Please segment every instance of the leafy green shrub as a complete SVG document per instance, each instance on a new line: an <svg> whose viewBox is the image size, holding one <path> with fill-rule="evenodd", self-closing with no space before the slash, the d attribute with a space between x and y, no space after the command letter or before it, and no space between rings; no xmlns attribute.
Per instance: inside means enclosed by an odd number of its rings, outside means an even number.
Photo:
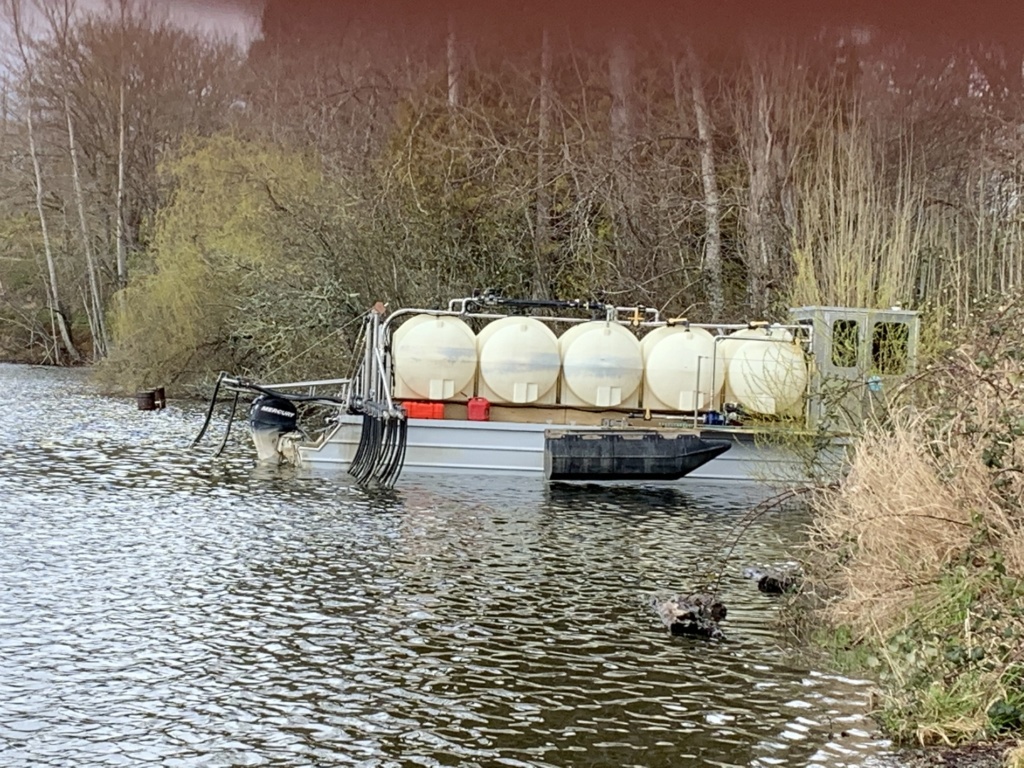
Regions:
<svg viewBox="0 0 1024 768"><path fill-rule="evenodd" d="M153 273L136 276L114 306L112 321L116 346L99 374L110 386L128 389L163 385L187 388L209 381L220 370L259 377L281 378L340 375L347 345L337 336L360 309L345 300L344 262L323 243L324 217L336 213L330 199L334 191L325 184L315 164L295 152L241 141L228 135L190 142L163 168L173 185L171 200L158 216L152 244Z"/></svg>

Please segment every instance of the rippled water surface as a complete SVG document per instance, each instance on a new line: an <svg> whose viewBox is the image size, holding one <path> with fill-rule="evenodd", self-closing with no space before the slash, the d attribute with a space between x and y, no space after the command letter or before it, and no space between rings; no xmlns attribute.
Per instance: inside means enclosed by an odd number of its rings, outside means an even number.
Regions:
<svg viewBox="0 0 1024 768"><path fill-rule="evenodd" d="M884 752L865 717L868 684L800 666L780 650L771 628L776 604L740 577L743 564L780 559L802 523L790 513L768 518L743 539L723 585L728 639L717 644L670 637L649 606L650 597L697 587L720 545L752 502L751 491L686 484L647 488L545 487L542 483L404 478L390 496L368 495L339 477L254 467L241 434L221 460L186 448L202 422L201 406L173 404L163 412L138 412L133 401L94 397L81 373L0 365L0 595L0 765L325 766L869 766Z"/></svg>

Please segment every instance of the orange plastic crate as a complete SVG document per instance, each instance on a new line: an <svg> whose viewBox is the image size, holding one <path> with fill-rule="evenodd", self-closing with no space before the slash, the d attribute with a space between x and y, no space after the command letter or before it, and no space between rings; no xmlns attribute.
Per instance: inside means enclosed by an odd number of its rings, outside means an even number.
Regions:
<svg viewBox="0 0 1024 768"><path fill-rule="evenodd" d="M405 401L401 404L405 409L408 417L418 419L444 419L444 403L440 402Z"/></svg>

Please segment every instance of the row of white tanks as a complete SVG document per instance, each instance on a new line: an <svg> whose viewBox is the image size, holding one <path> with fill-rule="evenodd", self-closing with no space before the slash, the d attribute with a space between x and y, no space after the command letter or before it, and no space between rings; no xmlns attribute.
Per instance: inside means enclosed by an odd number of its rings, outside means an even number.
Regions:
<svg viewBox="0 0 1024 768"><path fill-rule="evenodd" d="M601 320L571 325L559 336L538 318L508 317L489 322L478 334L458 316L413 315L395 330L392 341L396 399L463 400L477 395L497 404L553 404L605 408L643 408L655 411L706 411L724 402L735 402L756 413L768 415L796 415L801 409L809 375L804 353L786 329L746 328L719 339L703 328L680 325L658 327L639 338L626 326Z"/></svg>

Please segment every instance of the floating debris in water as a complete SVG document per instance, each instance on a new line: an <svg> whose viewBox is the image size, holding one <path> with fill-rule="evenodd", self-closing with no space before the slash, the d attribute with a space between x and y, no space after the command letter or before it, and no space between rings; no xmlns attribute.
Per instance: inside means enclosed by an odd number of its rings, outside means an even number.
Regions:
<svg viewBox="0 0 1024 768"><path fill-rule="evenodd" d="M796 566L785 564L781 566L763 568L749 567L744 569L744 577L755 581L760 592L767 594L782 594L794 592L800 587L800 573Z"/></svg>
<svg viewBox="0 0 1024 768"><path fill-rule="evenodd" d="M668 599L655 601L655 608L672 635L700 637L710 639L721 639L725 637L718 624L727 616L727 608L715 595L707 593L696 593L685 596L678 596Z"/></svg>

